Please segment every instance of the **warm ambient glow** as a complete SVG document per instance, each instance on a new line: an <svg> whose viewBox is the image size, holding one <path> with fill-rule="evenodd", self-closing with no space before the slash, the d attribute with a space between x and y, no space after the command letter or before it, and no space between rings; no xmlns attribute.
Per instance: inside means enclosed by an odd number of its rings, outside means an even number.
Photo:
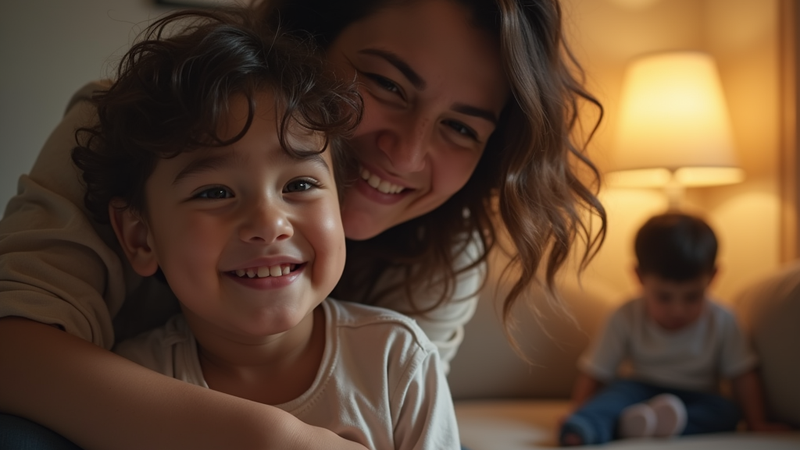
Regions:
<svg viewBox="0 0 800 450"><path fill-rule="evenodd" d="M678 188L729 184L742 181L743 173L736 160L727 108L714 61L704 52L664 52L641 57L629 65L624 78L620 113L611 171L606 178L610 185L632 187L670 187L673 193Z"/></svg>

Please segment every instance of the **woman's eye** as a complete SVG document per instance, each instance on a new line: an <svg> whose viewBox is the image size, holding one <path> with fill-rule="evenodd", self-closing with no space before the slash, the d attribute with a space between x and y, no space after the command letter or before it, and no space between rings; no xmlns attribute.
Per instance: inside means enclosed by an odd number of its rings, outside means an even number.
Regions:
<svg viewBox="0 0 800 450"><path fill-rule="evenodd" d="M284 192L290 193L295 192L299 192L306 191L312 189L317 186L317 183L311 180L305 179L301 179L297 180L294 180L288 183L284 189Z"/></svg>
<svg viewBox="0 0 800 450"><path fill-rule="evenodd" d="M364 75L375 82L379 86L383 89L389 92L397 94L401 93L399 86L395 83L389 79L377 74L371 73L365 73Z"/></svg>
<svg viewBox="0 0 800 450"><path fill-rule="evenodd" d="M459 122L455 121L445 121L446 125L458 133L477 141L477 133L469 127Z"/></svg>
<svg viewBox="0 0 800 450"><path fill-rule="evenodd" d="M194 198L209 199L224 199L231 198L234 196L232 192L226 188L222 187L214 187L212 188L206 189L198 193Z"/></svg>

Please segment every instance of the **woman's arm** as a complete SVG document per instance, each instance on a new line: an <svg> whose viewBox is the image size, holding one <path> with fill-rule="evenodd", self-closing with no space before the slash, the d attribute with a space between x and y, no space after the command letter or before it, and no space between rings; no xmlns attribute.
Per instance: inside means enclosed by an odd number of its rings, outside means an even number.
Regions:
<svg viewBox="0 0 800 450"><path fill-rule="evenodd" d="M86 449L217 449L222 448L245 449L321 449L364 450L361 445L343 439L328 430L307 425L282 410L185 383L150 371L112 353L53 327L25 319L9 317L0 319L0 387L0 411L24 417L48 427Z"/></svg>

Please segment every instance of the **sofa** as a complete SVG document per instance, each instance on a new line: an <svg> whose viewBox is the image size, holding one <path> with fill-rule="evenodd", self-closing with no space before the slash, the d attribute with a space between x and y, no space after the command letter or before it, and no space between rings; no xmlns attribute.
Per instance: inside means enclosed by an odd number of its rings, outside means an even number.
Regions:
<svg viewBox="0 0 800 450"><path fill-rule="evenodd" d="M556 437L559 420L568 413L572 386L577 374L576 360L621 298L603 287L563 280L559 282L559 291L573 315L572 319L547 306L541 289L531 293L528 304L537 305L539 321L529 307L520 305L513 310L515 321L512 334L518 343L518 351L514 350L500 324L496 298L505 294L508 284L501 276L490 272L489 280L481 295L475 316L467 326L463 344L452 362L448 379L455 403L462 444L467 450L521 450L558 447ZM766 407L771 418L800 427L800 262L788 266L744 290L730 305L748 333L761 360L760 370L764 385ZM706 449L743 450L800 450L800 431L780 433L754 433L743 428L737 432L667 438L633 439L619 440L603 445L603 449L653 449L695 450Z"/></svg>

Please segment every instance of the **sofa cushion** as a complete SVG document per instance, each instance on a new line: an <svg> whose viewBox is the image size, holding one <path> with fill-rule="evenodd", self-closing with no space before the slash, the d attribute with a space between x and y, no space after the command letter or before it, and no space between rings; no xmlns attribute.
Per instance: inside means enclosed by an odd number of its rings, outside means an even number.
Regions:
<svg viewBox="0 0 800 450"><path fill-rule="evenodd" d="M800 342L800 262L796 262L784 268L778 272L745 289L735 300L733 306L745 330L750 334L753 344L761 362L760 369L765 391L765 400L768 414L774 420L800 426L800 350L798 346Z"/></svg>

